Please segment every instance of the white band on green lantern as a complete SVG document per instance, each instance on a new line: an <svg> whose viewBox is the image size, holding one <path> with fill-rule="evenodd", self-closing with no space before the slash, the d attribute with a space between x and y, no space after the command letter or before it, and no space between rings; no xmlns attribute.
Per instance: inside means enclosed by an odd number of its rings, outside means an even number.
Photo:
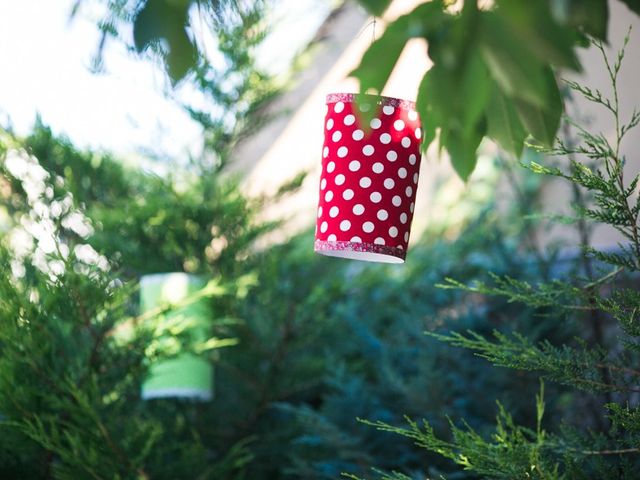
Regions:
<svg viewBox="0 0 640 480"><path fill-rule="evenodd" d="M208 400L212 398L213 388L213 367L208 361L191 353L183 353L173 358L160 361L151 365L149 375L142 386L142 398L147 399L176 397ZM177 272L142 276L140 283L140 306L143 313L161 307L178 304L202 288L206 284L200 277ZM188 324L193 338L197 341L204 341L208 337L210 322L210 314L205 300L201 299L186 305L178 307L161 316L157 317L157 321L169 323L178 319Z"/></svg>

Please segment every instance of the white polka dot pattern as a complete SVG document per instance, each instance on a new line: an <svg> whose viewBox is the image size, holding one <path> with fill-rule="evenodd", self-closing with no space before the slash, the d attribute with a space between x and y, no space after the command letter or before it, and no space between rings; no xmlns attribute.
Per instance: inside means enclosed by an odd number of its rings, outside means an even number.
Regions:
<svg viewBox="0 0 640 480"><path fill-rule="evenodd" d="M325 140L322 152L322 171L316 229L316 251L330 255L384 261L403 261L406 254L415 199L420 161L419 145L421 136L420 119L411 102L385 97L358 95L358 100L351 94L333 94L328 97L325 123ZM371 116L375 105L375 112L368 125L362 126L360 112L369 109Z"/></svg>

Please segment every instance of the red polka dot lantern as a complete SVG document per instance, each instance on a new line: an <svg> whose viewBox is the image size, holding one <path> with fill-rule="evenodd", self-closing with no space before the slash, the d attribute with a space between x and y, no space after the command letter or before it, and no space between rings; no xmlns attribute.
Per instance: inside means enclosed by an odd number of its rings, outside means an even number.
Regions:
<svg viewBox="0 0 640 480"><path fill-rule="evenodd" d="M315 251L323 255L353 259L391 263L403 263L406 255L415 203L421 157L419 148L421 136L420 121L413 102L393 98L359 94L329 94L327 98L327 107L316 229ZM362 125L365 117L369 124ZM373 108L375 115L370 115Z"/></svg>

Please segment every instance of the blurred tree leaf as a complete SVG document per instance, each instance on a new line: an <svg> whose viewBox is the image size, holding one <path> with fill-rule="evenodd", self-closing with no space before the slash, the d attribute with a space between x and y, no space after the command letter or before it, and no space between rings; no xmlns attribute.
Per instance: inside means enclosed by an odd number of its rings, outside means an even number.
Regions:
<svg viewBox="0 0 640 480"><path fill-rule="evenodd" d="M555 22L551 10L546 2L532 2L504 1L498 3L498 18L505 20L501 34L515 39L520 42L517 48L522 49L525 45L540 62L551 64L556 67L565 67L576 71L580 70L580 64L574 51L574 47L578 38L578 33L572 29ZM582 20L572 16L572 20L576 22L573 26L582 25ZM587 7L583 5L583 10L589 10L593 15L594 11L593 6ZM606 15L605 17L605 32L606 30ZM558 2L550 2L554 5ZM595 12L600 13L598 8Z"/></svg>
<svg viewBox="0 0 640 480"><path fill-rule="evenodd" d="M496 85L491 94L491 99L488 103L486 111L487 117L487 135L499 143L502 148L511 153L517 158L521 155L527 134L525 129L512 102L505 97Z"/></svg>
<svg viewBox="0 0 640 480"><path fill-rule="evenodd" d="M102 35L94 63L104 65L105 45L110 41L123 42L127 49L138 52L147 52L146 59L160 60L173 87L180 81L187 83L202 94L204 102L167 92L204 130L204 149L207 154L193 160L194 166L205 171L222 166L228 162L232 146L256 124L264 121L267 113L264 107L282 87L275 77L257 64L257 48L261 45L271 26L265 19L270 0L239 1L235 0L96 0L107 8L98 23ZM208 52L201 47L205 45L213 45ZM130 27L134 33L130 41L128 33ZM80 4L89 0L75 0Z"/></svg>
<svg viewBox="0 0 640 480"><path fill-rule="evenodd" d="M474 20L479 13L477 9L466 7L458 21L448 27L448 41L444 43L435 42L430 47L430 54L443 60L436 63L425 76L418 93L417 108L426 124L423 150L434 140L436 127L440 127L440 145L447 149L452 159L452 163L457 173L466 180L475 166L475 152L484 134L485 126L484 112L492 89L492 82L485 64L478 51L469 47L476 42Z"/></svg>
<svg viewBox="0 0 640 480"><path fill-rule="evenodd" d="M552 71L555 66L578 71L582 69L575 49L588 44L588 35L605 39L607 34L608 9L606 0L535 2L520 0L497 0L492 8L482 8L474 1L464 2L462 11L458 12L448 8L451 3L431 2L423 4L390 24L385 33L364 55L360 65L351 74L361 82L362 90L382 91L407 40L420 35L427 41L429 56L434 65L420 83L417 96L417 107L423 123L422 151L426 151L440 129L441 146L450 146L461 157L455 170L464 172L471 163L467 158L472 145L477 145L477 133L486 127L488 134L507 150L517 155L521 154L526 136L530 134L545 144L553 142L563 107ZM623 0L634 12L640 12L640 3L636 0ZM372 12L378 3L361 0L362 4ZM453 138L462 141L462 147L453 146Z"/></svg>
<svg viewBox="0 0 640 480"><path fill-rule="evenodd" d="M360 87L361 91L366 92L371 89L379 94L387 81L395 65L395 62L379 62L380 55L388 55L392 58L398 58L408 39L406 28L406 22L394 22L383 34L379 39L375 41L365 53L358 67L350 73L360 80Z"/></svg>
<svg viewBox="0 0 640 480"><path fill-rule="evenodd" d="M440 145L446 148L452 159L452 163L457 173L466 181L475 166L475 152L485 131L484 110L490 97L491 89L491 81L481 58L478 54L470 56L464 67L464 72L474 72L470 74L460 74L455 70L450 70L438 65L429 70L421 83L416 106L423 123L424 136L423 147L424 149L435 139L436 127L440 128Z"/></svg>
<svg viewBox="0 0 640 480"><path fill-rule="evenodd" d="M421 146L424 153L430 144L436 139L436 131L442 123L442 118L438 109L434 107L433 92L438 91L436 90L437 80L433 80L434 74L433 68L426 73L421 82L419 88L416 103L416 109L420 116L423 132L423 141Z"/></svg>
<svg viewBox="0 0 640 480"><path fill-rule="evenodd" d="M483 116L486 107L487 107L491 92L493 83L490 78L485 63L478 53L472 51L468 57L462 73L458 78L456 87L457 94L452 97L457 112L462 123L462 129L465 134L468 134L475 130L476 125Z"/></svg>
<svg viewBox="0 0 640 480"><path fill-rule="evenodd" d="M543 71L544 63L533 55L527 43L513 36L504 18L498 14L491 11L482 16L482 40L480 47L483 56L495 80L508 96L517 98L542 107L547 99L547 94Z"/></svg>
<svg viewBox="0 0 640 480"><path fill-rule="evenodd" d="M547 146L551 146L554 142L556 133L559 126L563 110L563 105L562 100L555 77L550 67L545 73L545 80L549 94L549 97L545 105L541 106L534 105L519 99L514 100L515 106L521 120L526 129L530 132L532 136Z"/></svg>
<svg viewBox="0 0 640 480"><path fill-rule="evenodd" d="M372 14L376 16L381 16L387 8L391 2L391 0L360 0L360 3Z"/></svg>
<svg viewBox="0 0 640 480"><path fill-rule="evenodd" d="M152 46L161 48L161 42L165 40L167 51L163 52L170 77L174 84L183 79L190 69L194 68L198 59L197 51L187 32L189 8L192 0L147 0L137 14L133 22L133 33L136 49L141 52Z"/></svg>
<svg viewBox="0 0 640 480"><path fill-rule="evenodd" d="M446 135L442 135L441 140L443 145L450 154L452 165L456 172L462 180L466 181L474 170L477 162L477 150L486 132L486 126L485 122L480 122L475 126L474 130L467 132L462 132L454 130L450 130Z"/></svg>
<svg viewBox="0 0 640 480"><path fill-rule="evenodd" d="M607 0L563 0L563 1L551 3L553 16L560 21L560 23L582 29L586 33L605 42L607 38L607 26L609 15Z"/></svg>

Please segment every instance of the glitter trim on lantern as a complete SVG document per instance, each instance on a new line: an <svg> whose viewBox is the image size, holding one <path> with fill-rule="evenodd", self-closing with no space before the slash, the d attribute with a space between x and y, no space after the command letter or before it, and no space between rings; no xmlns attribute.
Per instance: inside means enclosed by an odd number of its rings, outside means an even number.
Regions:
<svg viewBox="0 0 640 480"><path fill-rule="evenodd" d="M343 241L327 241L315 240L314 251L324 255L362 260L392 263L404 263L406 252L402 247L392 247L378 244Z"/></svg>
<svg viewBox="0 0 640 480"><path fill-rule="evenodd" d="M356 102L366 100L381 106L392 106L397 108L401 108L405 110L415 110L415 102L407 100L389 97L365 94L343 93L332 93L327 95L326 100L327 104L339 102L353 103Z"/></svg>

